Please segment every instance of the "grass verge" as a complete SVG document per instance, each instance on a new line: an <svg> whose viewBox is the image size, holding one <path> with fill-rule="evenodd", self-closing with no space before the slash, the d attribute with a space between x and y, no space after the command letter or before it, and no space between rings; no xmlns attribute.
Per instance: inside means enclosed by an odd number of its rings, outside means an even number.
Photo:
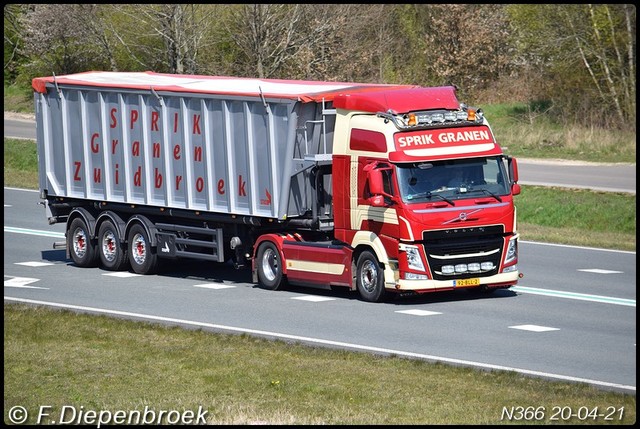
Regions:
<svg viewBox="0 0 640 429"><path fill-rule="evenodd" d="M79 411L144 411L145 407L158 413L162 410L179 412L205 410L208 424L492 424L519 423L630 424L635 423L636 405L635 395L601 391L588 385L541 380L501 371L481 371L436 363L313 347L240 335L214 334L198 330L192 330L15 304L4 304L4 405L6 411L15 406L25 407L29 413L28 423L34 424L41 406L47 405L50 416L39 423L47 423L58 418L65 405ZM612 411L611 420L589 419L550 420L556 406L586 411L595 409ZM508 419L515 407L532 407L538 410L536 422L531 409L526 422ZM74 417L69 408L66 420Z"/></svg>

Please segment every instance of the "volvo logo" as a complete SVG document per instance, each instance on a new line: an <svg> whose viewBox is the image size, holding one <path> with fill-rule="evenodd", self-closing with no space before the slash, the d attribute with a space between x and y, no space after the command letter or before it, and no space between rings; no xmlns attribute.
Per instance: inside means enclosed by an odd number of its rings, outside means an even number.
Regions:
<svg viewBox="0 0 640 429"><path fill-rule="evenodd" d="M468 213L466 212L461 212L455 217L447 221L443 222L444 225L448 224L461 221L463 222L468 220L469 216L473 215L479 212L483 209L476 209Z"/></svg>

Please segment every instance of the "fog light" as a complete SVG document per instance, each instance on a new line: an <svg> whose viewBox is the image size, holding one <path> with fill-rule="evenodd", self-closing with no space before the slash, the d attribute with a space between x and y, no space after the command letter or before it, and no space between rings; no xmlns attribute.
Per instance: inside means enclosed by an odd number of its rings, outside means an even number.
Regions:
<svg viewBox="0 0 640 429"><path fill-rule="evenodd" d="M457 264L455 267L455 271L459 273L463 273L467 271L467 265L465 264Z"/></svg>
<svg viewBox="0 0 640 429"><path fill-rule="evenodd" d="M480 263L472 263L468 264L468 270L472 272L475 272L480 271L481 266Z"/></svg>
<svg viewBox="0 0 640 429"><path fill-rule="evenodd" d="M455 270L453 265L445 265L447 266L442 266L441 270L442 272L442 274L446 274L449 275L453 274Z"/></svg>
<svg viewBox="0 0 640 429"><path fill-rule="evenodd" d="M493 262L483 262L481 265L481 269L484 271L489 271L493 269L494 267L494 266Z"/></svg>
<svg viewBox="0 0 640 429"><path fill-rule="evenodd" d="M517 264L514 264L514 265L507 267L506 266L503 270L503 273L505 273L517 271Z"/></svg>
<svg viewBox="0 0 640 429"><path fill-rule="evenodd" d="M408 272L406 273L405 274L405 279L410 280L427 280L428 278L427 276L423 274L420 274Z"/></svg>

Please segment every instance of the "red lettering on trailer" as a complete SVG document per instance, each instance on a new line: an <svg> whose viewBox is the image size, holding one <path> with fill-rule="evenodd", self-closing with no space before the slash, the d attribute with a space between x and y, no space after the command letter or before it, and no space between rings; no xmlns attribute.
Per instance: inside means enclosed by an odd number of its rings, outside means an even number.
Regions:
<svg viewBox="0 0 640 429"><path fill-rule="evenodd" d="M81 181L80 173L81 169L81 162L76 161L74 164L76 168L75 169L74 177L74 181Z"/></svg>
<svg viewBox="0 0 640 429"><path fill-rule="evenodd" d="M160 149L161 151L161 146L159 142L154 142L153 145L153 157L156 158L160 158L161 154Z"/></svg>
<svg viewBox="0 0 640 429"><path fill-rule="evenodd" d="M198 177L196 180L196 191L198 192L202 192L204 188L204 181L202 177Z"/></svg>
<svg viewBox="0 0 640 429"><path fill-rule="evenodd" d="M101 169L99 168L94 168L94 172L93 177L94 183L100 183L101 181Z"/></svg>
<svg viewBox="0 0 640 429"><path fill-rule="evenodd" d="M110 112L111 121L110 124L110 128L116 128L117 124L117 118L116 116L117 110L116 108L112 108Z"/></svg>
<svg viewBox="0 0 640 429"><path fill-rule="evenodd" d="M158 122L157 124L159 117L159 113L156 111L152 111L151 116L151 131L159 131Z"/></svg>
<svg viewBox="0 0 640 429"><path fill-rule="evenodd" d="M246 192L245 188L246 182L242 180L242 175L239 175L238 190L238 195L241 196L246 196Z"/></svg>
<svg viewBox="0 0 640 429"><path fill-rule="evenodd" d="M141 186L141 166L138 166L138 168L134 175L134 186L139 187Z"/></svg>
<svg viewBox="0 0 640 429"><path fill-rule="evenodd" d="M174 158L175 160L179 160L181 156L180 157L181 148L179 145L175 145L174 148L173 152Z"/></svg>
<svg viewBox="0 0 640 429"><path fill-rule="evenodd" d="M261 199L260 202L262 205L266 205L267 206L271 205L272 198L270 193L268 189L265 188L266 198L267 199Z"/></svg>
<svg viewBox="0 0 640 429"><path fill-rule="evenodd" d="M220 195L224 195L225 193L225 188L224 190L225 184L225 183L223 179L219 179L218 183L217 184L217 190Z"/></svg>
<svg viewBox="0 0 640 429"><path fill-rule="evenodd" d="M119 164L116 163L115 166L115 183L116 185L119 184Z"/></svg>
<svg viewBox="0 0 640 429"><path fill-rule="evenodd" d="M151 111L150 124L150 130L158 132L160 131L160 112L153 110L155 111ZM193 134L202 134L201 127L201 114L193 114ZM113 107L110 111L110 128L118 128L118 109ZM140 116L139 110L133 109L130 112L130 129L133 129ZM173 132L178 134L179 128L179 112L175 112L174 117Z"/></svg>
<svg viewBox="0 0 640 429"><path fill-rule="evenodd" d="M176 183L175 181L176 185L176 191L179 190L180 186L180 182L182 181L182 176L176 176Z"/></svg>
<svg viewBox="0 0 640 429"><path fill-rule="evenodd" d="M137 110L133 109L131 111L130 123L131 123L130 129L134 129L134 125L138 118L139 114Z"/></svg>
<svg viewBox="0 0 640 429"><path fill-rule="evenodd" d="M200 119L201 115L194 114L193 132L194 136L196 134L201 134L199 122L200 122Z"/></svg>
<svg viewBox="0 0 640 429"><path fill-rule="evenodd" d="M115 154L116 152L116 146L118 145L119 141L120 140L114 139L112 141L112 154Z"/></svg>
<svg viewBox="0 0 640 429"><path fill-rule="evenodd" d="M198 146L194 148L194 162L202 162L202 147L200 146Z"/></svg>
<svg viewBox="0 0 640 429"><path fill-rule="evenodd" d="M155 188L161 188L163 180L163 177L158 168L155 168L155 181L154 179Z"/></svg>
<svg viewBox="0 0 640 429"><path fill-rule="evenodd" d="M91 149L93 153L99 153L99 144L95 142L97 141L95 140L99 138L99 134L98 133L94 133L92 136L91 141Z"/></svg>

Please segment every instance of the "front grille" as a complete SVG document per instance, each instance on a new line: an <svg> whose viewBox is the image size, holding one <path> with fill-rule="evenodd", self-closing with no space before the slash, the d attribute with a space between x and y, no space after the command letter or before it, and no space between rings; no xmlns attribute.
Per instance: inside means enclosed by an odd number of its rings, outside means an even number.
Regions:
<svg viewBox="0 0 640 429"><path fill-rule="evenodd" d="M423 232L423 245L433 280L462 279L466 278L491 276L498 272L502 256L504 240L504 228L499 226L459 228L437 231ZM472 272L449 274L442 274L442 267L446 266L476 263L480 264L491 262L494 268L477 272Z"/></svg>

